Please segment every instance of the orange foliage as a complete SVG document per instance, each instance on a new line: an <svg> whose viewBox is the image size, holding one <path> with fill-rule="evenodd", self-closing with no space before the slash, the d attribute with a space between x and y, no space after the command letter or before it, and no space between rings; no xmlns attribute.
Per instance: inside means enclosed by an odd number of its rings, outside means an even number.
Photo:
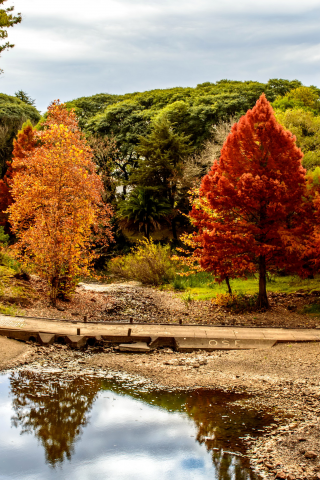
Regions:
<svg viewBox="0 0 320 480"><path fill-rule="evenodd" d="M22 261L32 267L49 282L51 289L51 299L54 304L60 291L72 290L78 276L88 273L95 256L92 251L93 232L97 232L100 227L104 227L104 236L100 241L107 243L112 238L109 223L111 212L110 208L104 205L101 198L103 187L100 177L96 174L96 167L92 160L93 154L79 130L74 113L67 111L64 105L55 102L49 107L47 119L43 125L44 130L32 132L35 143L34 148L23 149L21 138L15 145L14 156L12 165L15 172L12 190L13 204L8 208L12 229L19 240L13 248L16 254Z"/></svg>
<svg viewBox="0 0 320 480"><path fill-rule="evenodd" d="M293 271L302 271L303 257L312 227L309 219L308 204L302 200L306 194L306 183L305 170L301 167L302 153L296 145L294 136L277 123L271 106L263 94L253 109L248 111L233 127L222 149L220 161L215 160L209 173L203 178L198 197L194 198L190 219L198 229L190 240L197 246L194 255L200 262L201 267L208 271L213 271L218 281L229 278L244 277L249 273L259 272L259 293L258 306L268 307L266 292L266 268L270 271L282 268Z"/></svg>

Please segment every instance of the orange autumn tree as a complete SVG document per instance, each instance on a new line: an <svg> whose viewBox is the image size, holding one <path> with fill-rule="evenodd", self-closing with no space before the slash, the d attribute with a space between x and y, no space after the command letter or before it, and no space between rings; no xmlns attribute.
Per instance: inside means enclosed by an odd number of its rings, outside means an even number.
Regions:
<svg viewBox="0 0 320 480"><path fill-rule="evenodd" d="M276 271L280 268L302 273L303 267L303 257L312 227L308 221L307 202L303 200L306 193L306 183L305 170L301 167L302 153L296 146L294 136L277 123L271 106L263 94L253 109L248 111L233 127L222 148L220 160L215 160L210 171L202 180L198 197L194 198L190 219L198 229L189 240L196 248L194 254L203 269L214 273L218 282L230 278L245 278L248 274L258 272L259 276L259 293L257 303L258 308L269 308L266 287L266 279L267 271Z"/></svg>
<svg viewBox="0 0 320 480"><path fill-rule="evenodd" d="M33 131L35 146L29 151L21 150L16 143L12 166L15 173L11 193L14 201L8 209L10 215L9 219L18 240L14 247L17 256L49 282L51 302L55 305L58 293L66 294L71 291L80 275L88 274L95 256L92 249L93 236L103 226L104 236L103 240L106 244L112 237L109 222L112 210L102 202L103 184L96 172L96 167L92 160L93 153L79 129L74 112L68 112L63 104L55 102L48 108L48 116L40 131Z"/></svg>

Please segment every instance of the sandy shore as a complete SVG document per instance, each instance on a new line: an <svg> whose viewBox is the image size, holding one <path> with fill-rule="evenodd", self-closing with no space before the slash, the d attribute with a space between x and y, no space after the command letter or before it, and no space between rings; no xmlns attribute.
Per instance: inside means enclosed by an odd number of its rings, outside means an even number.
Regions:
<svg viewBox="0 0 320 480"><path fill-rule="evenodd" d="M0 336L0 370L4 370L15 366L21 365L28 361L33 349L28 345L24 343L13 340L8 339L5 337Z"/></svg>
<svg viewBox="0 0 320 480"><path fill-rule="evenodd" d="M95 372L100 375L108 371L121 372L142 376L153 384L173 388L217 388L228 391L245 392L253 395L246 400L248 407L253 406L275 412L279 421L278 426L267 430L260 439L252 438L246 440L251 464L255 470L267 478L298 479L320 479L320 343L281 344L266 350L250 350L240 351L177 353L167 350L146 354L124 354L109 348L88 350L82 353L63 346L36 347L0 337L0 370L11 368L19 364L26 364L30 367L38 369L51 367L60 368L68 374L82 374Z"/></svg>

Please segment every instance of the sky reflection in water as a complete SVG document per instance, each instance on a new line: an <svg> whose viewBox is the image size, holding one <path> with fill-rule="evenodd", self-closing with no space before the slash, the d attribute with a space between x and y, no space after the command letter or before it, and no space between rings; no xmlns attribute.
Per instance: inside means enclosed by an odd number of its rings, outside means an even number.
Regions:
<svg viewBox="0 0 320 480"><path fill-rule="evenodd" d="M199 391L191 393L158 391L146 392L136 387L111 381L92 378L66 378L58 375L40 374L21 371L9 376L0 376L0 479L39 480L48 479L107 480L142 480L153 479L198 480L214 478L242 480L254 478L253 474L243 465L238 457L222 454L220 448L242 450L238 437L270 421L270 417L262 416L253 411L247 412L229 402L237 397L227 398L217 392Z"/></svg>

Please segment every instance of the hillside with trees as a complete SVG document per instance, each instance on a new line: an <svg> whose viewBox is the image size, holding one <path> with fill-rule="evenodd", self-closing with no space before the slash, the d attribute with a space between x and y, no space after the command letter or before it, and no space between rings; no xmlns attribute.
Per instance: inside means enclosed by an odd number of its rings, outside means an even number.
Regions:
<svg viewBox="0 0 320 480"><path fill-rule="evenodd" d="M271 79L266 83L223 80L214 83L206 82L194 88L180 87L121 95L101 94L76 99L67 103L67 108L74 108L81 127L85 133L95 153L96 161L105 180L106 194L117 212L114 225L118 233L125 228L127 234L131 232L146 232L160 227L166 231L170 230L168 237L178 240L179 233L188 227L185 216L190 210L189 189L200 184L201 177L207 173L215 158L219 158L222 146L233 124L251 108L263 93L274 108L277 120L297 137L297 144L304 153L303 165L309 169L320 165L319 150L320 146L319 127L320 112L319 99L320 90L315 87L306 87L298 80ZM159 213L154 206L148 210L147 205L150 199L156 200L161 207ZM142 220L147 215L148 220Z"/></svg>

